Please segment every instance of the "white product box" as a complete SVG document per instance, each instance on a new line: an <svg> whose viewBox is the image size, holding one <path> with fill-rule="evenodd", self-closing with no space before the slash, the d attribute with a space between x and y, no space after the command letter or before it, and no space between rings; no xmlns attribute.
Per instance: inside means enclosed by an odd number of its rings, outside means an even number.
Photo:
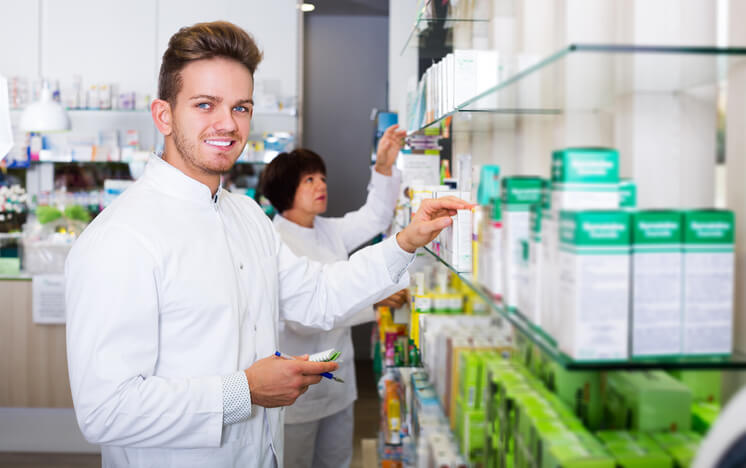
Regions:
<svg viewBox="0 0 746 468"><path fill-rule="evenodd" d="M677 355L681 353L682 317L682 246L683 234L681 213L674 211L642 211L631 214L632 244L632 290L631 297L630 352L632 356L650 356Z"/></svg>
<svg viewBox="0 0 746 468"><path fill-rule="evenodd" d="M518 308L518 285L523 257L523 248L522 241L528 241L530 237L530 206L541 202L542 179L538 177L526 176L503 177L502 182L503 219L502 234L503 240L502 244L503 290L503 303L509 308Z"/></svg>
<svg viewBox="0 0 746 468"><path fill-rule="evenodd" d="M732 353L734 272L734 219L732 211L720 210L695 210L683 212L684 232L684 248L683 335L683 353L691 355L726 355Z"/></svg>
<svg viewBox="0 0 746 468"><path fill-rule="evenodd" d="M629 213L609 211L568 212L563 211L560 218L561 249L559 256L559 313L561 317L557 339L561 351L576 360L587 361L622 360L628 358L630 243Z"/></svg>

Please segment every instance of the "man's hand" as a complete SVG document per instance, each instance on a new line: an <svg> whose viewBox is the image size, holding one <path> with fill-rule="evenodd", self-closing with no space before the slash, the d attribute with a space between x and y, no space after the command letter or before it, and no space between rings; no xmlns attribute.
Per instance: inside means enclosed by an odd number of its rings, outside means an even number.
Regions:
<svg viewBox="0 0 746 468"><path fill-rule="evenodd" d="M338 364L333 362L307 362L308 356L306 355L295 360L289 360L274 356L268 357L257 361L244 371L248 382L252 403L267 408L291 405L301 394L305 393L310 385L317 384L322 378L320 374L326 372L332 372L338 369Z"/></svg>
<svg viewBox="0 0 746 468"><path fill-rule="evenodd" d="M396 239L400 247L407 252L414 253L418 248L426 245L434 239L441 231L452 223L451 216L456 215L456 211L460 209L471 209L474 205L452 196L441 198L423 200L419 209L413 218L412 222L403 230L397 234Z"/></svg>
<svg viewBox="0 0 746 468"><path fill-rule="evenodd" d="M400 150L404 144L404 140L406 136L406 130L398 130L398 123L386 129L378 143L375 170L381 174L387 176L392 176L392 169Z"/></svg>
<svg viewBox="0 0 746 468"><path fill-rule="evenodd" d="M408 301L408 289L403 289L388 297L379 302L373 305L377 307L383 306L393 309L401 307Z"/></svg>

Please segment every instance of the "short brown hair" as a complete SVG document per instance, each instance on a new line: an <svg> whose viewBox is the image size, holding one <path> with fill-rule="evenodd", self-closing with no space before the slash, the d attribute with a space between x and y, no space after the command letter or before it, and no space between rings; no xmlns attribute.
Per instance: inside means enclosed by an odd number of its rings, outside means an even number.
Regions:
<svg viewBox="0 0 746 468"><path fill-rule="evenodd" d="M252 36L241 28L229 22L223 21L198 23L191 26L182 28L170 38L167 48L163 55L159 76L158 91L159 99L165 100L173 105L182 86L181 70L189 63L193 61L218 57L223 57L235 60L244 65L253 76L258 65L261 61L263 55L257 46Z"/></svg>
<svg viewBox="0 0 746 468"><path fill-rule="evenodd" d="M319 172L326 175L326 169L323 159L316 153L307 149L299 148L287 153L283 152L276 156L262 171L260 182L260 191L269 200L276 210L280 213L292 208L296 192L302 176Z"/></svg>

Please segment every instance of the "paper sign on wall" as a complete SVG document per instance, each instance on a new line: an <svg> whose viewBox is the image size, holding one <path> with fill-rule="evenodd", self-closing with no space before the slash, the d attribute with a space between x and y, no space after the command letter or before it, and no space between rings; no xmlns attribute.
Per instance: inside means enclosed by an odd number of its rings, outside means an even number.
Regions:
<svg viewBox="0 0 746 468"><path fill-rule="evenodd" d="M34 323L51 324L65 324L65 308L64 275L60 274L46 274L44 275L34 275L32 279L32 313Z"/></svg>

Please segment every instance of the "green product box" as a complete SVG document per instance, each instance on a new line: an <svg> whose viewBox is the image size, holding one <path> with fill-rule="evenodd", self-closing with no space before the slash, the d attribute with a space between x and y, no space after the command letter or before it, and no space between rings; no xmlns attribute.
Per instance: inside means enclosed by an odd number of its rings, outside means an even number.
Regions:
<svg viewBox="0 0 746 468"><path fill-rule="evenodd" d="M485 430L485 414L483 410L475 410L468 408L464 401L460 399L457 402L457 430L456 434L462 452L471 463L475 463L484 458L485 440L486 435Z"/></svg>
<svg viewBox="0 0 746 468"><path fill-rule="evenodd" d="M729 355L732 351L734 271L734 216L732 211L724 210L693 210L683 212L684 225L683 320L683 354L688 355Z"/></svg>
<svg viewBox="0 0 746 468"><path fill-rule="evenodd" d="M660 430L687 431L691 428L691 391L684 385L662 371L619 371L607 373L606 384L603 422L608 429L623 429L639 431L656 431Z"/></svg>
<svg viewBox="0 0 746 468"><path fill-rule="evenodd" d="M676 468L687 468L691 466L702 439L699 434L692 432L658 432L649 434L659 445L664 451L672 457Z"/></svg>
<svg viewBox="0 0 746 468"><path fill-rule="evenodd" d="M557 394L558 396L589 429L594 430L600 427L603 411L603 404L601 390L601 376L599 372L593 371L574 371L568 370L556 362L552 362L549 372L545 381L547 388Z"/></svg>
<svg viewBox="0 0 746 468"><path fill-rule="evenodd" d="M551 208L556 212L564 210L604 209L618 209L620 205L619 178L619 158L617 150L604 148L570 148L554 151L552 157L552 195Z"/></svg>
<svg viewBox="0 0 746 468"><path fill-rule="evenodd" d="M722 372L715 370L679 370L677 371L669 371L670 374L689 388L692 392L693 401L698 402L721 403L721 392Z"/></svg>
<svg viewBox="0 0 746 468"><path fill-rule="evenodd" d="M546 456L542 459L541 468L615 468L615 463L613 458L609 455L605 453L593 452L589 450L580 443L571 444L557 444L550 447Z"/></svg>
<svg viewBox="0 0 746 468"><path fill-rule="evenodd" d="M632 280L630 336L632 356L667 356L681 354L682 309L683 259L682 244L683 240L682 217L680 211L650 210L631 213L632 235Z"/></svg>
<svg viewBox="0 0 746 468"><path fill-rule="evenodd" d="M636 208L637 204L637 188L635 183L632 179L628 179L622 178L619 182L619 191L620 195L619 206L620 208L625 209Z"/></svg>
<svg viewBox="0 0 746 468"><path fill-rule="evenodd" d="M562 319L554 332L558 342L560 350L575 360L590 361L624 360L628 357L629 283L631 228L629 213L617 210L607 211L599 210L594 211L561 211L560 216L560 236L558 302L558 314Z"/></svg>
<svg viewBox="0 0 746 468"><path fill-rule="evenodd" d="M692 429L703 436L707 434L719 415L721 410L720 405L716 403L695 402L692 406Z"/></svg>
<svg viewBox="0 0 746 468"><path fill-rule="evenodd" d="M476 409L480 407L481 393L481 376L483 361L483 351L462 351L459 355L459 366L460 370L459 389L459 394L465 406L470 409Z"/></svg>
<svg viewBox="0 0 746 468"><path fill-rule="evenodd" d="M648 436L642 433L631 433L624 431L603 431L596 433L597 438L602 441L606 450L614 457L619 468L673 468L673 460Z"/></svg>

